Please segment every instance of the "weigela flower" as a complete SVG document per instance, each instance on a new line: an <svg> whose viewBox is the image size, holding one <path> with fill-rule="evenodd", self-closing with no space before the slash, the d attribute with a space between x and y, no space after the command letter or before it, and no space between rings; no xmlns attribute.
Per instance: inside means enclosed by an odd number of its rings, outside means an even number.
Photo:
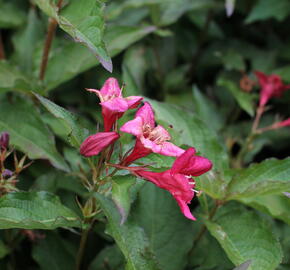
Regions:
<svg viewBox="0 0 290 270"><path fill-rule="evenodd" d="M3 150L8 148L9 144L9 137L10 137L8 132L3 132L2 134L1 132L0 139L0 150Z"/></svg>
<svg viewBox="0 0 290 270"><path fill-rule="evenodd" d="M125 112L129 109L136 108L140 103L143 98L138 96L131 96L124 98L122 96L122 92L119 86L118 81L114 78L108 78L101 89L102 90L88 89L88 91L96 93L99 98L101 102L100 103L102 107L102 114L104 121L104 131L110 131L112 127L117 120L122 117Z"/></svg>
<svg viewBox="0 0 290 270"><path fill-rule="evenodd" d="M290 118L289 118L285 120L274 124L275 128L286 127L286 126L290 126Z"/></svg>
<svg viewBox="0 0 290 270"><path fill-rule="evenodd" d="M132 152L125 160L123 164L127 165L137 159L145 156L153 152L168 156L173 156L177 157L181 155L184 151L184 150L169 142L168 142L171 138L169 133L163 127L159 125L155 126L155 120L153 111L151 105L146 101L143 106L139 108L134 119L124 124L120 129L123 132L131 134L137 137L135 146Z"/></svg>
<svg viewBox="0 0 290 270"><path fill-rule="evenodd" d="M194 216L192 215L188 206L194 196L195 191L194 189L195 183L191 176L199 176L210 170L212 167L211 161L203 157L194 155L196 152L194 148L190 148L177 158L173 164L172 168L163 172L152 172L144 170L134 170L133 173L140 177L144 178L155 184L157 186L170 192L177 202L184 216L191 220L195 220Z"/></svg>
<svg viewBox="0 0 290 270"><path fill-rule="evenodd" d="M80 148L80 152L83 156L88 157L92 156L97 155L103 150L114 142L120 137L118 133L116 132L100 132L90 136L82 143Z"/></svg>
<svg viewBox="0 0 290 270"><path fill-rule="evenodd" d="M255 75L257 76L259 83L261 87L260 99L259 106L264 106L271 98L276 97L280 97L285 90L290 89L290 85L284 85L282 81L280 76L274 74L272 75L267 75L262 72L256 70Z"/></svg>

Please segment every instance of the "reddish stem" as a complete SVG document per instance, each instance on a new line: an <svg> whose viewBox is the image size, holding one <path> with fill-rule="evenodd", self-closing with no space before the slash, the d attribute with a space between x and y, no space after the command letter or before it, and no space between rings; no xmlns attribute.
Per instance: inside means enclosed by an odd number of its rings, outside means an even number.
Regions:
<svg viewBox="0 0 290 270"><path fill-rule="evenodd" d="M5 54L3 42L1 32L0 33L0 60L5 59Z"/></svg>

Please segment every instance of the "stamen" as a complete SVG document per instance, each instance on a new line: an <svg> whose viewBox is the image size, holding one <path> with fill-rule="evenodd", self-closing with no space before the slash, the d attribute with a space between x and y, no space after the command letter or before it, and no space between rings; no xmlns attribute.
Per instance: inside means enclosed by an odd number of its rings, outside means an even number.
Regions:
<svg viewBox="0 0 290 270"><path fill-rule="evenodd" d="M190 185L195 185L195 182L189 182Z"/></svg>

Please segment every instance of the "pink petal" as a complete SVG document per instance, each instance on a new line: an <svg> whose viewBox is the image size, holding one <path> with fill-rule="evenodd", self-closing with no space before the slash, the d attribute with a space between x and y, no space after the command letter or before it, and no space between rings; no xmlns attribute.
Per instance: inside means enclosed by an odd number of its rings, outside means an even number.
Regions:
<svg viewBox="0 0 290 270"><path fill-rule="evenodd" d="M137 107L138 107L138 106L143 98L144 97L136 96L128 96L130 97L126 97L125 99L127 102L129 109L133 109Z"/></svg>
<svg viewBox="0 0 290 270"><path fill-rule="evenodd" d="M178 173L184 168L190 165L191 158L195 155L196 151L194 147L193 149L192 147L183 152L183 154L178 157L173 164L171 170L172 174Z"/></svg>
<svg viewBox="0 0 290 270"><path fill-rule="evenodd" d="M80 152L83 156L88 157L92 156L97 155L108 146L118 139L120 137L118 133L114 132L100 132L90 136L82 143L80 148Z"/></svg>
<svg viewBox="0 0 290 270"><path fill-rule="evenodd" d="M276 123L277 127L281 127L290 126L290 118L289 118L285 120L277 123L277 125Z"/></svg>
<svg viewBox="0 0 290 270"><path fill-rule="evenodd" d="M151 149L154 153L156 153L168 156L177 156L183 153L184 150L178 147L171 143L167 142L161 143L163 144L158 144L153 141L150 140L143 137L140 138L140 139L145 148Z"/></svg>
<svg viewBox="0 0 290 270"><path fill-rule="evenodd" d="M100 92L104 97L111 96L121 97L121 90L119 86L118 81L114 78L110 77L112 78L107 79L104 84L100 91Z"/></svg>
<svg viewBox="0 0 290 270"><path fill-rule="evenodd" d="M124 112L128 110L129 108L127 103L125 99L123 98L113 98L113 99L106 101L100 103L101 105L111 111L116 112Z"/></svg>
<svg viewBox="0 0 290 270"><path fill-rule="evenodd" d="M211 161L206 158L199 156L193 156L191 159L189 166L185 167L184 168L180 170L180 173L187 175L194 176L199 176L205 173L211 169L212 167L213 166Z"/></svg>
<svg viewBox="0 0 290 270"><path fill-rule="evenodd" d="M136 118L125 123L120 129L120 131L131 134L137 137L138 137L142 136L143 132L143 119L139 117L136 117Z"/></svg>
<svg viewBox="0 0 290 270"><path fill-rule="evenodd" d="M185 217L191 220L194 220L195 222L196 218L191 214L191 212L186 202L185 202L181 199L177 197L174 197L178 204L180 208L182 213L183 213Z"/></svg>
<svg viewBox="0 0 290 270"><path fill-rule="evenodd" d="M153 110L151 106L148 102L145 102L143 106L137 110L136 117L138 116L142 118L144 122L145 126L146 124L148 125L152 128L156 127L155 126L155 121L154 114Z"/></svg>

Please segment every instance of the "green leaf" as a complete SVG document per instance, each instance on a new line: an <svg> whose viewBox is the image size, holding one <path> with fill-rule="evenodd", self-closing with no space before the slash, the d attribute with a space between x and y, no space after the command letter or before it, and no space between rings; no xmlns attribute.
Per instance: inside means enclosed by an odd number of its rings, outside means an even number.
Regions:
<svg viewBox="0 0 290 270"><path fill-rule="evenodd" d="M14 101L1 100L0 115L0 131L6 131L10 133L11 143L27 154L30 159L48 159L55 167L69 172L69 168L61 156L56 149L53 136L41 120L39 113L31 103L22 98L15 98Z"/></svg>
<svg viewBox="0 0 290 270"><path fill-rule="evenodd" d="M106 247L97 255L97 256L92 262L90 265L89 270L104 270L104 265L108 266L110 268L108 269L113 269L124 270L124 257L120 251L120 249L115 245L111 245Z"/></svg>
<svg viewBox="0 0 290 270"><path fill-rule="evenodd" d="M285 191L290 190L290 158L282 160L272 159L265 160L259 164L254 164L248 168L242 170L234 176L228 187L228 199L237 199L242 198L253 197L261 195L274 194L281 193Z"/></svg>
<svg viewBox="0 0 290 270"><path fill-rule="evenodd" d="M222 170L228 167L228 157L226 153L225 147L221 144L216 133L207 127L207 125L205 124L193 114L189 111L185 112L182 108L168 104L155 101L149 100L153 107L155 112L155 117L157 121L161 121L167 123L168 126L173 126L172 130L177 132L179 136L179 140L176 144L186 144L190 146L195 147L198 152L202 155L210 159L214 163L214 168L218 170Z"/></svg>
<svg viewBox="0 0 290 270"><path fill-rule="evenodd" d="M212 129L217 131L218 130L222 127L224 120L218 110L217 106L208 98L196 87L198 86L193 86L193 97L194 109L199 118L205 123L205 124L210 122L212 124L207 126Z"/></svg>
<svg viewBox="0 0 290 270"><path fill-rule="evenodd" d="M24 12L22 12L22 10L12 3L9 3L9 1L1 0L0 3L0 28L14 28L23 25L25 18Z"/></svg>
<svg viewBox="0 0 290 270"><path fill-rule="evenodd" d="M146 235L148 235L150 247L153 251L159 263L161 269L171 270L184 269L187 263L187 257L193 243L193 238L192 222L184 217L179 208L176 202L169 192L161 189L152 184L147 182L143 187L139 193L138 199L134 205L132 216L133 221L145 230Z"/></svg>
<svg viewBox="0 0 290 270"><path fill-rule="evenodd" d="M112 201L105 197L100 194L95 193L95 196L108 219L108 225L107 229L109 234L114 238L117 244L124 255L127 261L126 270L160 270L150 249L148 240L142 228L137 226L133 223L128 220L127 222L120 226L121 218L119 214Z"/></svg>
<svg viewBox="0 0 290 270"><path fill-rule="evenodd" d="M84 140L87 134L87 130L80 126L80 124L78 118L70 112L60 106L59 106L51 101L39 95L34 93L34 94L46 109L53 115L57 118L62 120L63 125L63 129L64 127L68 142L73 146L77 148L79 148L79 147Z"/></svg>
<svg viewBox="0 0 290 270"><path fill-rule="evenodd" d="M251 260L249 260L244 263L240 265L233 269L234 270L245 270L249 269L249 268L251 264Z"/></svg>
<svg viewBox="0 0 290 270"><path fill-rule="evenodd" d="M21 70L27 74L27 75L31 75L33 67L33 54L36 48L37 43L42 38L43 27L42 22L38 16L35 8L31 8L28 13L27 24L21 29L13 36L13 43L15 50L15 62L20 66Z"/></svg>
<svg viewBox="0 0 290 270"><path fill-rule="evenodd" d="M247 17L245 21L247 23L252 23L256 21L269 19L270 18L274 18L280 21L284 20L289 14L290 4L288 0L279 0L278 2L274 0L259 0L258 2L253 8L250 13Z"/></svg>
<svg viewBox="0 0 290 270"><path fill-rule="evenodd" d="M0 93L6 91L15 91L26 92L26 93L32 89L31 85L29 81L18 69L13 66L9 63L9 62L1 60L3 61L0 61Z"/></svg>
<svg viewBox="0 0 290 270"><path fill-rule="evenodd" d="M69 241L62 239L59 235L54 232L46 233L44 239L37 241L35 245L33 245L32 257L39 265L41 270L48 270L52 269L56 270L60 270L75 269L75 259L76 251L74 247Z"/></svg>
<svg viewBox="0 0 290 270"><path fill-rule="evenodd" d="M60 27L66 32L73 37L75 41L84 44L97 57L104 68L111 72L112 72L112 63L106 49L105 44L103 40L104 26L103 12L104 6L100 1L90 0L71 0L69 4L65 7L61 9L60 14L57 14L55 7L49 0L44 1L42 0L35 0L35 3L45 12L50 16L54 17L57 21Z"/></svg>
<svg viewBox="0 0 290 270"><path fill-rule="evenodd" d="M98 61L92 57L89 51L78 44L72 43L67 43L67 44L53 52L47 67L45 81L47 86L47 90L51 90L60 84L68 80L94 66L98 65ZM108 45L108 50L111 56L113 57L132 44L155 30L157 28L150 26L135 27L123 26L111 26L106 30L105 40Z"/></svg>
<svg viewBox="0 0 290 270"><path fill-rule="evenodd" d="M275 218L281 220L290 225L290 199L284 195L263 195L265 196L260 196L247 198L243 198L239 199L239 201L260 211L270 215Z"/></svg>
<svg viewBox="0 0 290 270"><path fill-rule="evenodd" d="M56 168L68 171L69 169L63 158L59 155L55 147L52 135L42 121L37 110L36 110L32 104L24 99L16 98L13 102L1 101L0 116L0 131L9 131L12 144L18 147L22 151L26 153L30 159L49 159Z"/></svg>
<svg viewBox="0 0 290 270"><path fill-rule="evenodd" d="M121 220L121 224L123 224L126 220L128 216L131 207L131 203L130 188L136 183L136 179L134 176L130 175L125 175L123 176L117 176L113 177L112 188L112 198L117 207L122 218Z"/></svg>
<svg viewBox="0 0 290 270"><path fill-rule="evenodd" d="M220 78L217 83L217 85L223 87L229 91L233 96L236 100L242 109L246 111L250 116L254 116L253 96L249 94L242 91L234 82L227 79Z"/></svg>
<svg viewBox="0 0 290 270"><path fill-rule="evenodd" d="M4 257L10 253L10 249L5 245L3 241L0 240L0 259L4 258Z"/></svg>
<svg viewBox="0 0 290 270"><path fill-rule="evenodd" d="M58 197L50 193L44 192L15 192L4 195L0 199L0 229L20 228L27 229L54 229L58 227L80 227L81 223L80 218L68 208L62 205Z"/></svg>
<svg viewBox="0 0 290 270"><path fill-rule="evenodd" d="M206 220L205 223L209 231L218 241L227 254L230 259L235 265L239 265L247 260L251 260L251 264L248 270L274 270L280 263L282 259L282 251L279 242L273 234L269 225L263 218L252 211L248 211L247 209L234 204L230 205L226 205L222 207L220 212L217 213L218 217L212 221Z"/></svg>

